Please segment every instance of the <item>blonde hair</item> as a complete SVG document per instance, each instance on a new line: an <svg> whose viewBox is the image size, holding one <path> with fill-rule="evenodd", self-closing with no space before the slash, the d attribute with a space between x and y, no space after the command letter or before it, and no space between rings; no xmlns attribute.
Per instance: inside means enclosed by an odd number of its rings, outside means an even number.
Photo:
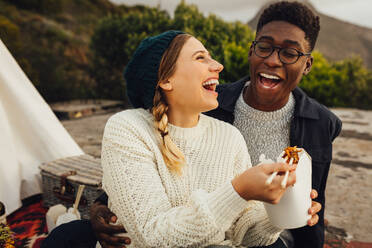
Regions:
<svg viewBox="0 0 372 248"><path fill-rule="evenodd" d="M161 149L160 149L164 160L169 170L179 175L182 173L182 168L185 163L185 157L181 150L177 146L172 140L168 132L168 115L167 117L168 106L164 94L159 86L159 82L162 82L166 80L174 74L176 67L176 62L179 56L181 50L183 46L186 42L192 36L188 34L180 34L175 37L163 55L159 67L158 76L158 84L156 88L151 111L155 119L154 124L156 129L160 134L162 138Z"/></svg>

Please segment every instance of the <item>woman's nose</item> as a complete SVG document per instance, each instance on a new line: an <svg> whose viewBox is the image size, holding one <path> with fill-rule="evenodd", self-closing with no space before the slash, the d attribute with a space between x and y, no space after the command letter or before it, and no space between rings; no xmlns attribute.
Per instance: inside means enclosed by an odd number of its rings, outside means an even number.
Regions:
<svg viewBox="0 0 372 248"><path fill-rule="evenodd" d="M209 68L210 68L211 71L220 73L223 70L224 66L217 61L213 59L212 59L211 63Z"/></svg>

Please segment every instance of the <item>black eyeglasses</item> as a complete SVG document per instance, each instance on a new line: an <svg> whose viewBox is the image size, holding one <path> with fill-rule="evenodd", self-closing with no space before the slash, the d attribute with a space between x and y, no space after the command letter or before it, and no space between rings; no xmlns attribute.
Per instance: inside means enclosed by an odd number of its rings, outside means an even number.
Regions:
<svg viewBox="0 0 372 248"><path fill-rule="evenodd" d="M278 55L281 62L285 64L291 64L296 63L301 56L308 56L312 54L310 53L305 53L301 52L296 49L292 48L284 48L272 45L271 43L263 41L253 41L252 45L254 49L255 54L259 57L262 58L267 58L271 56L275 50L276 49L278 49Z"/></svg>

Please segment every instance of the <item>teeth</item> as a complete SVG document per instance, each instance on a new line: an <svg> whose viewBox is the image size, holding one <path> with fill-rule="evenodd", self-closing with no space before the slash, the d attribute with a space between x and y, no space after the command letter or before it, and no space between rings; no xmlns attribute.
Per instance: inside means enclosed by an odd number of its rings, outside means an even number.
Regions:
<svg viewBox="0 0 372 248"><path fill-rule="evenodd" d="M211 80L210 80L206 82L203 83L203 86L215 85L219 85L219 83L217 79L213 79Z"/></svg>
<svg viewBox="0 0 372 248"><path fill-rule="evenodd" d="M260 73L260 77L261 76L265 78L270 79L279 80L280 78L276 76L263 73Z"/></svg>

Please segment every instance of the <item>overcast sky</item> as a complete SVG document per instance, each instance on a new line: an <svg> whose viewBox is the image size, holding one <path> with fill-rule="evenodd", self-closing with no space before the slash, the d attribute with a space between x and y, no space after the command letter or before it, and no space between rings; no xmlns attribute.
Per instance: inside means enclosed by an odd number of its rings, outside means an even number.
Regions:
<svg viewBox="0 0 372 248"><path fill-rule="evenodd" d="M372 28L372 0L310 0L310 1L318 11L336 18L366 27ZM232 21L239 20L243 22L246 22L253 18L262 5L271 0L186 0L186 2L196 4L199 8L199 10L206 14L210 13L214 13L219 16L228 21ZM181 0L111 0L112 2L119 3L123 3L127 5L143 4L144 5L155 6L160 5L162 9L166 10L172 15L175 8L180 1Z"/></svg>

